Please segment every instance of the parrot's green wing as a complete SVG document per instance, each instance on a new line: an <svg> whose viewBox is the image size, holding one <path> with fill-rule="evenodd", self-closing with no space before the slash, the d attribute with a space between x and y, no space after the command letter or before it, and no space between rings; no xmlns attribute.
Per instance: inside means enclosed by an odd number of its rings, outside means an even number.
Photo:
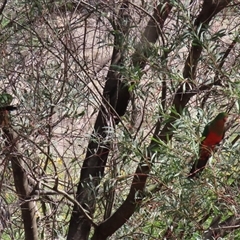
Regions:
<svg viewBox="0 0 240 240"><path fill-rule="evenodd" d="M209 132L209 128L210 124L209 122L205 127L203 132L202 135L203 138L208 136Z"/></svg>

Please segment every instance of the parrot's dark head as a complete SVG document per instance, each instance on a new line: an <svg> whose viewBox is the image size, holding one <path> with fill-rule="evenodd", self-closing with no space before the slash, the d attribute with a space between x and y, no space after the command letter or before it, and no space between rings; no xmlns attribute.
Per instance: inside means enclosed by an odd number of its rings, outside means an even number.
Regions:
<svg viewBox="0 0 240 240"><path fill-rule="evenodd" d="M227 121L228 114L224 112L220 113L216 116L215 121L219 122L220 121L224 123Z"/></svg>

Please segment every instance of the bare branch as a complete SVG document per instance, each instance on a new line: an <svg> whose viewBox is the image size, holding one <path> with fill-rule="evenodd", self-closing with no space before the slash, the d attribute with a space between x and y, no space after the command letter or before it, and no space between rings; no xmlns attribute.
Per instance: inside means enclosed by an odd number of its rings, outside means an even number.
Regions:
<svg viewBox="0 0 240 240"><path fill-rule="evenodd" d="M229 217L224 221L220 223L220 221L221 217L216 218L216 221L212 222L212 223L208 230L204 233L203 238L204 240L211 239L215 239L220 238L225 236L234 230L240 228L240 218L233 215Z"/></svg>
<svg viewBox="0 0 240 240"><path fill-rule="evenodd" d="M2 14L7 3L7 0L3 0L5 1L3 2L1 7L0 10L0 16Z"/></svg>

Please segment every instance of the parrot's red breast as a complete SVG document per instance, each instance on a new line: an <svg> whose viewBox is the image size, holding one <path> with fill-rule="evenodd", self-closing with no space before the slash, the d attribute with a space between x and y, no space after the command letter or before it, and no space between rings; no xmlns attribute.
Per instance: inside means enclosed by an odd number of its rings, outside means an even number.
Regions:
<svg viewBox="0 0 240 240"><path fill-rule="evenodd" d="M223 134L219 135L214 132L209 131L211 132L208 133L208 136L202 141L202 145L209 146L210 148L210 146L218 144L222 139L223 138Z"/></svg>

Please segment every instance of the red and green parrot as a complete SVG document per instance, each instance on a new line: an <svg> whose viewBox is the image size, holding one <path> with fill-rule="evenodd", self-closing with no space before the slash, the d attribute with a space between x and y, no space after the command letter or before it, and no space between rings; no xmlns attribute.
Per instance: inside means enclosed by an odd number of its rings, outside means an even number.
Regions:
<svg viewBox="0 0 240 240"><path fill-rule="evenodd" d="M220 143L220 141L224 138L225 128L225 123L227 120L227 113L222 112L217 115L216 118L206 125L205 127L202 135L203 139L200 145L199 150L199 158L194 164L188 176L188 178L192 178L201 173L205 167L209 158L211 157L212 153L214 150L216 145Z"/></svg>

